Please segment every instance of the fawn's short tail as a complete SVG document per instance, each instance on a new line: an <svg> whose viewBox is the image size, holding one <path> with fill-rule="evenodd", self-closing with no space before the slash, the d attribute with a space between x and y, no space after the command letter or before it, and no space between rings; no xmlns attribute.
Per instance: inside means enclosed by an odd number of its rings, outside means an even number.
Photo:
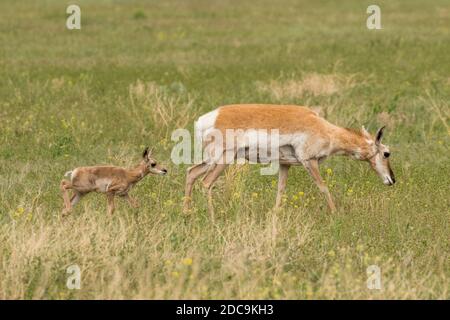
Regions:
<svg viewBox="0 0 450 320"><path fill-rule="evenodd" d="M71 178L73 171L71 170L72 171L68 171L64 174L64 178L65 177Z"/></svg>

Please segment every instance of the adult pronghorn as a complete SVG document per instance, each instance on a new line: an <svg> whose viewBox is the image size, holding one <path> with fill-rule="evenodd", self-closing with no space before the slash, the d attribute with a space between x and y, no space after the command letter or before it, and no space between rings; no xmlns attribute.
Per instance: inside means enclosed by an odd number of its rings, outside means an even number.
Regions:
<svg viewBox="0 0 450 320"><path fill-rule="evenodd" d="M389 163L390 149L381 143L384 127L380 128L374 136L370 135L364 128L356 130L339 127L322 118L315 112L305 107L290 105L239 104L220 107L200 117L196 123L195 134L207 141L208 133L212 130L218 130L223 133L224 141L226 136L225 131L229 129L258 130L269 130L278 129L280 151L278 189L275 207L279 207L286 184L288 172L291 165L302 164L309 173L319 188L325 195L329 208L334 211L335 207L330 193L319 172L319 162L332 155L347 155L354 159L367 161L380 177L386 185L392 185L396 182ZM185 210L189 209L193 185L197 178L204 175L203 185L208 191L208 198L209 210L213 214L212 197L212 187L219 176L229 164L209 160L188 168L185 189ZM245 147L249 147L252 139L247 139ZM205 143L203 148L209 146Z"/></svg>

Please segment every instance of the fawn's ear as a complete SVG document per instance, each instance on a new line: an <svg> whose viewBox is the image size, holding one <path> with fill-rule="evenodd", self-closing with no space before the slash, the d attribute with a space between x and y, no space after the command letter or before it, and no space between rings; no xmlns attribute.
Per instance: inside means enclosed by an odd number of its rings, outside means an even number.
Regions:
<svg viewBox="0 0 450 320"><path fill-rule="evenodd" d="M372 138L371 136L364 126L362 126L361 131L361 132L366 138L371 140Z"/></svg>
<svg viewBox="0 0 450 320"><path fill-rule="evenodd" d="M376 145L379 145L381 142L382 136L383 138L383 132L385 128L385 126L384 126L377 130L375 141Z"/></svg>
<svg viewBox="0 0 450 320"><path fill-rule="evenodd" d="M149 149L150 148L146 147L143 153L143 158L146 159L148 157L149 153Z"/></svg>

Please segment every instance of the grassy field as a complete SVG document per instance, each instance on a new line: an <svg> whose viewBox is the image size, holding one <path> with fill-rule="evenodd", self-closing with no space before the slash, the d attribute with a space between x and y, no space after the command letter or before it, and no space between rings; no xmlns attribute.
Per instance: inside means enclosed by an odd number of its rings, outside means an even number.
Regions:
<svg viewBox="0 0 450 320"><path fill-rule="evenodd" d="M81 8L81 30L66 30L66 1L23 1L3 0L0 5L0 299L152 299L156 298L255 299L393 299L450 299L450 129L450 3L446 0L377 1L382 13L382 30L367 30L366 23L368 1L220 1L216 0L174 1L76 1ZM233 166L216 186L216 223L209 221L206 200L199 186L195 191L195 205L191 216L183 216L181 210L186 166L176 166L170 161L172 131L178 128L193 129L193 121L200 115L225 103L289 103L321 107L327 119L339 125L357 128L364 124L373 133L380 125L388 125L384 141L391 147L393 168L398 182L393 188L384 186L366 164L339 157L327 160L321 168L339 209L331 215L322 196L303 169L291 170L283 209L277 213L271 210L275 200L276 176L260 176L258 165ZM107 216L105 196L91 194L83 199L70 217L61 219L62 200L58 186L64 172L81 165L108 164L128 166L136 164L145 145L154 146L156 157L170 169L167 177L148 177L132 191L142 205L135 210L120 200L114 217ZM382 290L368 290L366 268L375 264L381 269ZM66 268L74 264L81 268L81 290L68 290Z"/></svg>

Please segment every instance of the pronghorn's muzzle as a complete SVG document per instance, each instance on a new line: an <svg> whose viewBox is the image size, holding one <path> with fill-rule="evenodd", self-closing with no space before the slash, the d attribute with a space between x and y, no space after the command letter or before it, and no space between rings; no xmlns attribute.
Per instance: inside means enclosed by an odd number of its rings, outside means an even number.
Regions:
<svg viewBox="0 0 450 320"><path fill-rule="evenodd" d="M388 185L391 186L395 184L396 180L395 181L395 176L392 170L390 169L392 168L389 168L389 172L388 183L389 181Z"/></svg>
<svg viewBox="0 0 450 320"><path fill-rule="evenodd" d="M393 177L386 177L385 182L384 181L385 185L391 186L395 184L395 178Z"/></svg>

